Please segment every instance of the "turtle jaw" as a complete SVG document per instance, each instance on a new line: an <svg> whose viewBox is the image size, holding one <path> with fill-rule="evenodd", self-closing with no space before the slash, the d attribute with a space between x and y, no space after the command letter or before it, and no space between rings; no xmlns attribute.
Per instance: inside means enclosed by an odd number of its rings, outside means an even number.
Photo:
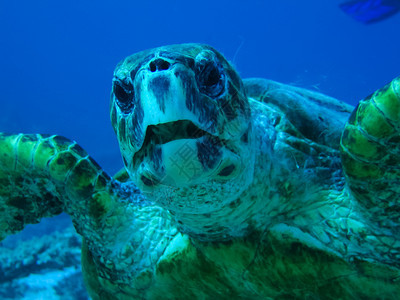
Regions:
<svg viewBox="0 0 400 300"><path fill-rule="evenodd" d="M148 149L157 145L162 145L174 140L185 139L197 139L209 133L201 129L197 126L191 121L187 120L179 120L177 121L163 123L155 125L149 125L146 130L146 134L141 147L133 156L133 162L140 160Z"/></svg>
<svg viewBox="0 0 400 300"><path fill-rule="evenodd" d="M221 139L202 129L189 120L180 120L154 125L149 125L146 129L146 133L141 148L136 152L132 156L131 164L127 166L133 176L135 182L144 190L150 190L160 184L174 187L178 187L196 184L200 183L211 178L217 178L223 181L232 178L238 169L237 166L240 160L235 149L229 141Z"/></svg>

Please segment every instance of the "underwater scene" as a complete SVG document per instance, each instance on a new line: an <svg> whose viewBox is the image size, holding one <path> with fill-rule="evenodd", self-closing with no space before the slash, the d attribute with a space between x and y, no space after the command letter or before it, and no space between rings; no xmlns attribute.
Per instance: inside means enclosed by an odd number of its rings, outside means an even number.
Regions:
<svg viewBox="0 0 400 300"><path fill-rule="evenodd" d="M2 91L0 111L0 299L400 299L400 0L299 0L111 1L21 1L0 1L0 87Z"/></svg>

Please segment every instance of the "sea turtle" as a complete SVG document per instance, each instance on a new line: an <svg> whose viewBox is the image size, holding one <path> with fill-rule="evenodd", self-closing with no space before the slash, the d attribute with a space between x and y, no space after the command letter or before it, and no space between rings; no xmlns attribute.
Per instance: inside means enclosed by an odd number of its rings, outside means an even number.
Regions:
<svg viewBox="0 0 400 300"><path fill-rule="evenodd" d="M230 63L212 47L200 43L166 46L137 53L119 63L114 73L110 107L111 121L118 139L125 168L112 178L75 142L56 135L26 134L0 134L0 237L22 230L25 224L39 222L41 218L65 212L69 214L77 231L83 237L82 264L87 289L93 299L388 299L400 296L399 188L400 77L360 102L353 112L351 106L316 92L263 79L241 79Z"/></svg>

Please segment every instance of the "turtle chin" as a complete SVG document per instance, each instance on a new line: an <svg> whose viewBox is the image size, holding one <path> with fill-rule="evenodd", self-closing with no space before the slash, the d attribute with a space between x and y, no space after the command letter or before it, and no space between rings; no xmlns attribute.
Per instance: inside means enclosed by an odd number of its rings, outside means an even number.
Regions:
<svg viewBox="0 0 400 300"><path fill-rule="evenodd" d="M196 139L183 139L173 140L161 145L151 145L145 151L146 155L142 158L140 162L132 163L135 167L134 174L134 180L138 186L143 192L152 191L160 186L175 188L179 188L199 185L205 182L213 180L224 182L237 176L242 167L242 162L237 154L223 145L218 139L209 135L205 135Z"/></svg>
<svg viewBox="0 0 400 300"><path fill-rule="evenodd" d="M147 125L140 149L132 153L132 147L122 147L121 149L126 167L132 180L149 200L153 201L167 209L178 214L195 213L213 213L233 201L251 184L254 167L254 151L249 151L251 147L247 132L244 136L238 136L231 139L222 138L188 120L180 120L171 122Z"/></svg>
<svg viewBox="0 0 400 300"><path fill-rule="evenodd" d="M236 153L223 145L217 148L209 148L210 142L206 136L196 139L184 139L176 140L154 147L153 151L154 155L145 157L132 174L132 179L147 198L177 215L188 214L212 214L236 200L241 193L247 188L252 181L254 169L254 156L252 152ZM158 162L154 159L155 155L159 158Z"/></svg>

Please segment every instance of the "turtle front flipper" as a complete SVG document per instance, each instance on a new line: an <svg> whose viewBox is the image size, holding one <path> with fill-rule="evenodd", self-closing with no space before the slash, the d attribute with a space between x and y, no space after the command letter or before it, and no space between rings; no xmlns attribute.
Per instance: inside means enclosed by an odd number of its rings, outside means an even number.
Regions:
<svg viewBox="0 0 400 300"><path fill-rule="evenodd" d="M357 200L365 207L368 214L382 226L391 227L399 225L400 209L400 85L400 76L393 81L360 102L350 117L345 127L341 140L342 163L346 174L349 188Z"/></svg>
<svg viewBox="0 0 400 300"><path fill-rule="evenodd" d="M112 196L113 181L100 167L78 144L60 136L48 136L36 134L28 134L8 135L0 132L0 238L19 231L27 224L40 222L40 218L53 216L65 211L71 216L77 230L81 232L86 228L93 228L104 216L113 201Z"/></svg>
<svg viewBox="0 0 400 300"><path fill-rule="evenodd" d="M76 143L60 136L48 136L36 134L25 134L11 135L0 133L0 239L23 229L26 224L39 223L41 218L53 216L65 211L69 214L78 233L84 237L84 257L90 257L90 260L83 261L88 280L87 284L91 296L105 293L103 283L111 291L109 295L117 295L121 285L128 286L138 277L148 278L149 270L154 270L157 261L161 257L169 243L177 234L176 228L172 226L169 214L161 208L146 200L134 184L129 181L123 183L108 176L94 160ZM126 180L122 171L118 178Z"/></svg>

